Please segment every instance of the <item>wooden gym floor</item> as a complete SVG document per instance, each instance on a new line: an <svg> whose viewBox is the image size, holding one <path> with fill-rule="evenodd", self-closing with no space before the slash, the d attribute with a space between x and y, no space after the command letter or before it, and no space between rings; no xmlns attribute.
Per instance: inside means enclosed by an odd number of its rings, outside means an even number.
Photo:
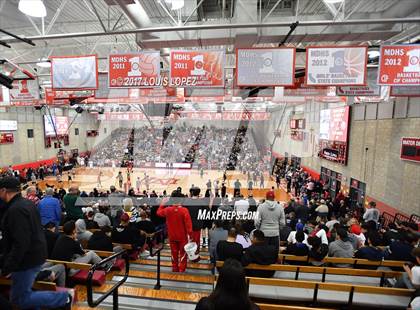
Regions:
<svg viewBox="0 0 420 310"><path fill-rule="evenodd" d="M203 178L197 169L164 169L134 168L130 178L131 180L131 187L135 188L137 176L143 180L141 184L140 191L146 190L146 185L144 179L146 173L149 177L149 186L150 190L154 190L159 194L165 190L169 194L178 187L182 188L184 193L187 193L189 188L193 185L200 187L202 191L201 195L204 195L207 183L209 179L213 182L215 179L219 180L219 187L221 187L223 176L223 171L211 170L205 170ZM72 181L68 183L68 173L64 172L62 178L62 182L58 182L55 177L48 177L43 181L38 181L38 186L44 190L47 185L59 188L63 187L66 189L71 185L77 185L81 191L85 191L88 193L96 187L99 191L107 191L112 184L123 191L125 187L119 188L117 177L118 172L121 171L126 183L127 179L126 168L110 168L106 167L84 168L74 168L75 174ZM259 188L259 180L251 193L247 188L247 176L237 171L228 171L227 174L228 179L227 184L229 196L233 194L233 184L238 178L242 185L241 193L246 197L251 194L257 199L264 198L266 193L273 185L275 188L275 182L270 179L267 171L265 174L265 180L264 188ZM282 187L279 189L275 189L276 200L281 201L287 201L289 196ZM98 184L98 175L102 171L101 184Z"/></svg>

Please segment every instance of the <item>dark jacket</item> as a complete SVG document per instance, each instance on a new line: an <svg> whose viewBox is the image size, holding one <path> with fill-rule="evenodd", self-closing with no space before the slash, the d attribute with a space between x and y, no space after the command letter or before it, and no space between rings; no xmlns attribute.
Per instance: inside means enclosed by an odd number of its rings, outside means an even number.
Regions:
<svg viewBox="0 0 420 310"><path fill-rule="evenodd" d="M66 216L66 220L72 220L76 221L79 219L83 219L83 212L81 208L75 205L77 200L78 196L73 194L66 194L63 198L64 206L65 204Z"/></svg>
<svg viewBox="0 0 420 310"><path fill-rule="evenodd" d="M200 210L205 210L206 208L209 212L208 203L206 200L202 199L186 199L184 206L185 207L187 208L190 214L191 219L192 223L192 227L193 231L197 231L202 229L203 227L203 220L199 220L198 217Z"/></svg>
<svg viewBox="0 0 420 310"><path fill-rule="evenodd" d="M307 256L309 250L306 244L302 243L296 243L292 244L288 244L288 245L285 251L285 254L300 256Z"/></svg>
<svg viewBox="0 0 420 310"><path fill-rule="evenodd" d="M140 220L140 221L135 223L136 226L138 230L141 230L148 234L151 234L155 232L156 231L155 226L151 220Z"/></svg>
<svg viewBox="0 0 420 310"><path fill-rule="evenodd" d="M327 244L321 244L321 245L318 250L314 250L314 248L310 249L308 253L308 256L316 261L321 261L327 256L329 249Z"/></svg>
<svg viewBox="0 0 420 310"><path fill-rule="evenodd" d="M355 258L366 259L376 261L380 261L383 259L384 255L382 250L378 248L370 246L365 246L367 247L362 247L354 254Z"/></svg>
<svg viewBox="0 0 420 310"><path fill-rule="evenodd" d="M219 304L209 297L204 297L199 300L199 301L196 306L195 310L215 310L236 309L234 308L239 309L238 306L242 310L259 310L260 308L255 304L254 304L251 300L249 308L245 308L241 305L234 304L234 305L229 304L229 305L224 304L222 305ZM221 305L224 308L220 308Z"/></svg>
<svg viewBox="0 0 420 310"><path fill-rule="evenodd" d="M263 243L257 243L253 244L245 250L244 254L242 258L242 265L246 266L250 264L269 265L277 262L278 253L275 247L262 242ZM272 277L275 272L270 270L266 271L267 270L252 270L246 269L246 275L252 277Z"/></svg>
<svg viewBox="0 0 420 310"><path fill-rule="evenodd" d="M125 226L120 225L113 229L112 234L112 238L113 242L123 244L130 244L134 247L136 248L141 247L144 245L145 241L145 237L139 234L141 233L131 225Z"/></svg>
<svg viewBox="0 0 420 310"><path fill-rule="evenodd" d="M8 203L9 207L4 215L2 222L2 232L4 248L4 262L2 270L3 275L12 272L23 271L43 264L47 256L47 246L39 213L34 203L24 198L19 193Z"/></svg>
<svg viewBox="0 0 420 310"><path fill-rule="evenodd" d="M108 251L113 251L113 246L111 237L109 237L102 231L95 231L88 241L87 248L91 250Z"/></svg>
<svg viewBox="0 0 420 310"><path fill-rule="evenodd" d="M79 255L84 255L85 253L81 246L79 242L64 234L63 234L61 235L60 235L54 247L51 255L51 259L56 260L68 261L72 261L74 256L74 255L78 254Z"/></svg>
<svg viewBox="0 0 420 310"><path fill-rule="evenodd" d="M216 248L217 259L221 261L225 261L229 258L235 259L239 261L241 261L243 253L243 248L241 244L234 242L229 242L225 240L222 240L217 243Z"/></svg>
<svg viewBox="0 0 420 310"><path fill-rule="evenodd" d="M48 253L48 258L50 258L56 242L60 234L52 232L49 230L45 229L44 232L47 245Z"/></svg>
<svg viewBox="0 0 420 310"><path fill-rule="evenodd" d="M385 260L410 261L414 263L415 263L415 257L411 255L412 249L413 251L413 247L412 245L402 241L395 241L390 244L388 253L385 253Z"/></svg>
<svg viewBox="0 0 420 310"><path fill-rule="evenodd" d="M93 220L85 219L84 220L86 225L86 229L88 230L93 229L99 229L99 226L97 222Z"/></svg>

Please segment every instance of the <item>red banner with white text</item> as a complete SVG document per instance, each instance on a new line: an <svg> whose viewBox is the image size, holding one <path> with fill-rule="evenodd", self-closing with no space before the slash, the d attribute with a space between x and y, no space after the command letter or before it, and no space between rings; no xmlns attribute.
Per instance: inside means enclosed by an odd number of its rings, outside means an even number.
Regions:
<svg viewBox="0 0 420 310"><path fill-rule="evenodd" d="M183 86L200 87L224 87L224 69L225 55L223 51L210 51L206 50L188 51L175 50L170 52L170 60L171 64L170 77L171 85L183 87Z"/></svg>

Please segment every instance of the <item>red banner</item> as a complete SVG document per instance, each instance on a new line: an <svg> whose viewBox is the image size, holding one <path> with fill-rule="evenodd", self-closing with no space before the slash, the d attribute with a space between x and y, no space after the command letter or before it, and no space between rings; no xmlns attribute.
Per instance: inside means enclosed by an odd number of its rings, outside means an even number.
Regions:
<svg viewBox="0 0 420 310"><path fill-rule="evenodd" d="M240 112L225 112L221 113L213 112L181 112L180 114L186 118L190 119L203 120L224 120L235 121L246 120L261 121L270 119L270 114L265 112L252 112L248 113Z"/></svg>
<svg viewBox="0 0 420 310"><path fill-rule="evenodd" d="M94 97L94 91L92 90L53 90L50 88L45 88L45 100L46 104L51 105L64 105L69 103L69 99Z"/></svg>
<svg viewBox="0 0 420 310"><path fill-rule="evenodd" d="M148 88L142 89L138 88L129 90L129 99L144 99L148 102L159 103L183 103L185 100L182 92L177 92L177 88L167 87L161 88Z"/></svg>
<svg viewBox="0 0 420 310"><path fill-rule="evenodd" d="M14 137L13 133L0 133L0 144L7 144L14 143Z"/></svg>
<svg viewBox="0 0 420 310"><path fill-rule="evenodd" d="M179 86L212 87L224 87L224 65L225 55L223 51L217 51L199 50L197 51L171 51L170 56L171 67L170 74L171 85Z"/></svg>
<svg viewBox="0 0 420 310"><path fill-rule="evenodd" d="M383 85L409 86L411 85L420 86L420 45L393 45L391 46L381 46L380 55L378 84Z"/></svg>
<svg viewBox="0 0 420 310"><path fill-rule="evenodd" d="M107 112L109 113L100 114L96 115L98 120L109 121L133 121L148 120L148 119L142 112ZM164 117L160 116L150 116L149 118L152 121L164 121ZM175 118L175 117L172 113L169 118L171 119Z"/></svg>
<svg viewBox="0 0 420 310"><path fill-rule="evenodd" d="M156 82L160 76L160 53L157 51L143 51L145 52L140 52L125 54L113 54L108 57L109 67L109 87L114 88L148 87L157 85Z"/></svg>
<svg viewBox="0 0 420 310"><path fill-rule="evenodd" d="M402 140L401 145L401 149L400 158L403 160L408 160L418 162L420 162L420 138L407 137L403 137Z"/></svg>

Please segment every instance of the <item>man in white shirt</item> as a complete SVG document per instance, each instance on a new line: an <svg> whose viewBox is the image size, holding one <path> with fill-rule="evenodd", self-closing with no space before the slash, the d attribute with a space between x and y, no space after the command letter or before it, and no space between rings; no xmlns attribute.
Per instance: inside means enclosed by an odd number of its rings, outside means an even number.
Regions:
<svg viewBox="0 0 420 310"><path fill-rule="evenodd" d="M234 211L235 211L242 214L248 212L249 207L249 203L248 200L244 199L243 195L240 195L240 200L237 200L234 204Z"/></svg>
<svg viewBox="0 0 420 310"><path fill-rule="evenodd" d="M302 223L298 223L296 226L296 230L290 232L288 237L287 240L288 244L292 244L296 243L296 239L295 237L298 230L303 231L304 227L304 224ZM308 236L305 232L304 235L304 239L303 243L307 244L307 240Z"/></svg>
<svg viewBox="0 0 420 310"><path fill-rule="evenodd" d="M376 209L376 204L374 201L370 201L372 202L369 202L368 207L363 216L363 220L366 222L373 221L376 223L378 223L380 214L379 212L380 211Z"/></svg>

